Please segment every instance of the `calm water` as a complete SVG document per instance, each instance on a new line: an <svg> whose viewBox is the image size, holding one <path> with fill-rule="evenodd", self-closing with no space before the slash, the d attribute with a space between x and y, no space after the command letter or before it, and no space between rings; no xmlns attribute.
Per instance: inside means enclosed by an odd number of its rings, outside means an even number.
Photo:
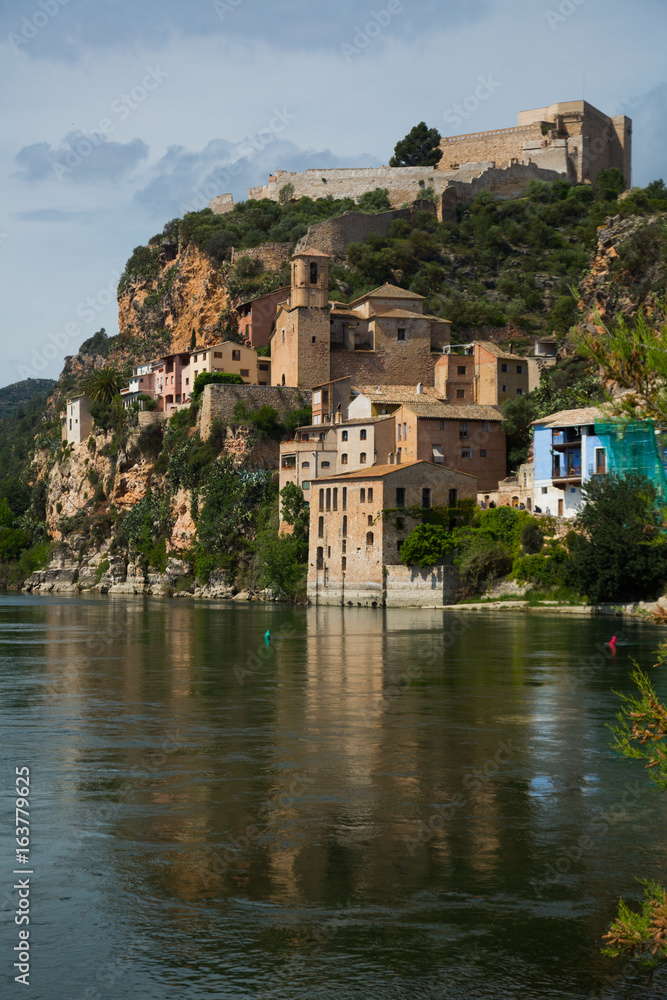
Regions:
<svg viewBox="0 0 667 1000"><path fill-rule="evenodd" d="M0 709L2 753L0 996L22 996L13 979L13 801L14 767L31 768L31 997L47 1000L254 998L584 998L606 988L604 977L622 967L599 957L599 943L620 894L637 899L637 877L667 878L667 799L649 785L640 765L620 760L609 749L608 724L618 707L612 688L627 690L631 654L647 667L663 630L632 624L614 662L594 656L618 623L533 615L287 608L276 606L206 604L150 599L0 597ZM666 976L649 987L633 973L604 995L639 998L665 996ZM667 697L667 677L657 674L658 688Z"/></svg>

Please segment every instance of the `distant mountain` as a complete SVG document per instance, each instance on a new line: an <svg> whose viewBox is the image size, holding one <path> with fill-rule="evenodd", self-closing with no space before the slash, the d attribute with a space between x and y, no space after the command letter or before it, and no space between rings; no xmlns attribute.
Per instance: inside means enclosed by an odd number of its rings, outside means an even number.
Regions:
<svg viewBox="0 0 667 1000"><path fill-rule="evenodd" d="M15 414L19 407L28 403L36 397L48 395L57 385L56 381L49 379L26 379L0 389L0 419L6 418Z"/></svg>

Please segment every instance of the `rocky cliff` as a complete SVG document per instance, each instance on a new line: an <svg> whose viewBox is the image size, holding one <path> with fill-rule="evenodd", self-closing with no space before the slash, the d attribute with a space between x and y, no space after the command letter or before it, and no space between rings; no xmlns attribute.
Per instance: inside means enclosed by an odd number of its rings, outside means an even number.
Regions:
<svg viewBox="0 0 667 1000"><path fill-rule="evenodd" d="M139 342L162 336L171 352L187 351L190 346L208 345L221 338L221 315L229 304L229 298L222 273L210 257L191 243L180 252L174 246L170 252L160 254L157 275L147 277L129 277L123 284L118 296L119 328L123 336Z"/></svg>

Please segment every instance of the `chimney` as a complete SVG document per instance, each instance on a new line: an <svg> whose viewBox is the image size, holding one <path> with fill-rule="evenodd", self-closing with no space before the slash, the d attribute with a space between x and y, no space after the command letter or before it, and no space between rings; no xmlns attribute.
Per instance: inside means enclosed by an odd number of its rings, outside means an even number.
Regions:
<svg viewBox="0 0 667 1000"><path fill-rule="evenodd" d="M419 394L423 394L423 383L419 382L416 387L416 393Z"/></svg>

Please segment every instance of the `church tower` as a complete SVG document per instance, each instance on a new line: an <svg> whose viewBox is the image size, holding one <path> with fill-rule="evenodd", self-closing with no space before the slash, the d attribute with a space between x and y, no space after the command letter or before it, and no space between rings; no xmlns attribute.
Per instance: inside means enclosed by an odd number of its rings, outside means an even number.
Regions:
<svg viewBox="0 0 667 1000"><path fill-rule="evenodd" d="M330 333L329 278L330 258L327 254L315 250L296 254L291 258L291 295L289 303L280 305L276 319L276 328L271 342L272 372L272 382L276 385L285 385L308 389L328 381L330 376Z"/></svg>

